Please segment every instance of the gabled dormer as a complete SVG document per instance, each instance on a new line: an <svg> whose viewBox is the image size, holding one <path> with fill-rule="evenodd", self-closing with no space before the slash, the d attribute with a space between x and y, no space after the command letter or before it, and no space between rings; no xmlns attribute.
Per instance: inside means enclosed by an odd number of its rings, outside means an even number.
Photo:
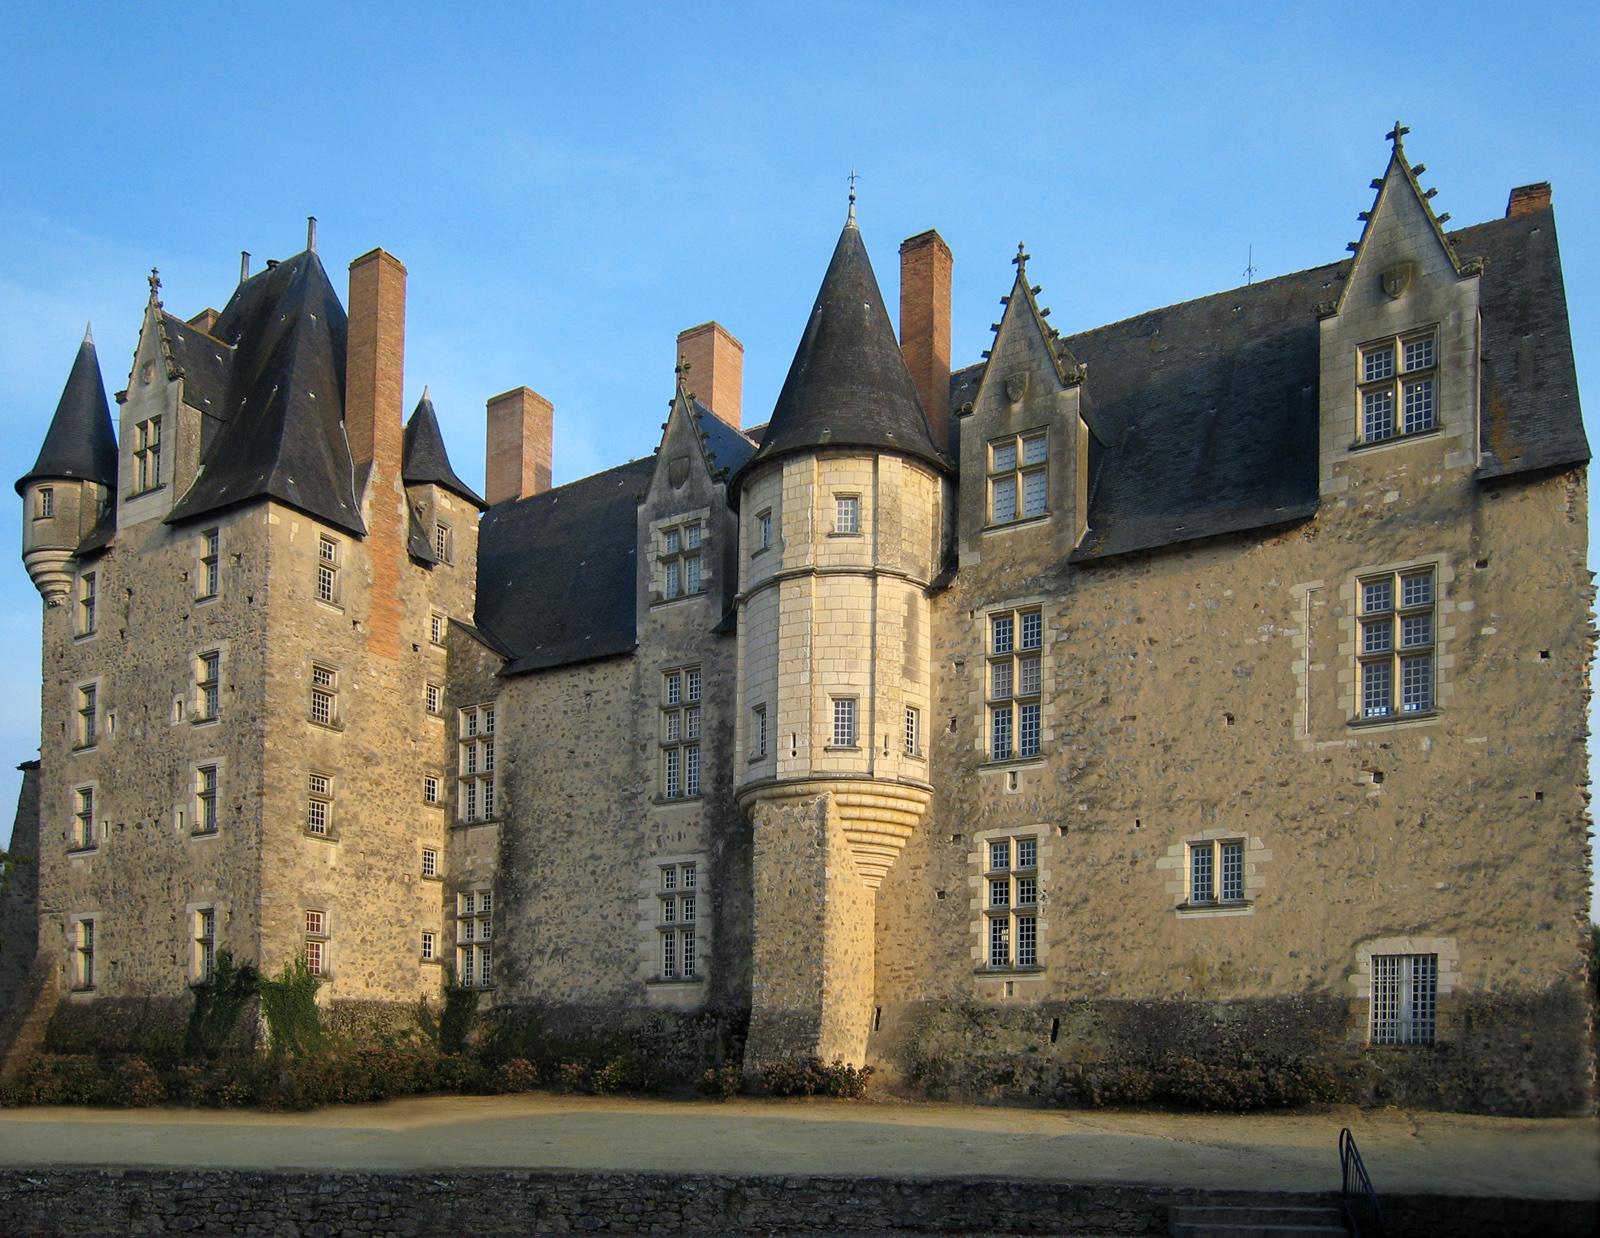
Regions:
<svg viewBox="0 0 1600 1238"><path fill-rule="evenodd" d="M961 488L959 527L961 564L979 563L988 544L997 539L1007 555L1035 553L1052 558L1066 557L1077 545L1087 528L1089 432L1084 416L1084 372L1047 319L1050 311L1037 303L1038 288L1029 283L1023 246L1013 261L1018 269L1000 321L994 325L995 339L971 404L954 411L960 416Z"/></svg>
<svg viewBox="0 0 1600 1238"><path fill-rule="evenodd" d="M1371 209L1360 214L1364 226L1339 297L1321 305L1321 492L1325 498L1350 488L1353 467L1364 473L1395 467L1387 462L1397 450L1427 468L1472 469L1477 462L1479 333L1479 267L1460 261L1442 227L1449 217L1433 212L1434 190L1421 188L1422 165L1409 163L1402 141L1408 130L1398 124L1388 136L1393 146L1385 174L1372 183L1377 193Z"/></svg>
<svg viewBox="0 0 1600 1238"><path fill-rule="evenodd" d="M707 626L715 625L731 606L736 588L737 517L727 503L727 479L755 453L756 444L700 403L689 391L693 378L686 363L677 366L677 386L649 482L639 508L640 618L655 608L684 604L705 609Z"/></svg>

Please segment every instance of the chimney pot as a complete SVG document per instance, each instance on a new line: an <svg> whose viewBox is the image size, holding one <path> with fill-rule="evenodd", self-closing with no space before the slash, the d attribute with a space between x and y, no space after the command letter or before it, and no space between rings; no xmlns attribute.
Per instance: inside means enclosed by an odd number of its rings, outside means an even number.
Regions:
<svg viewBox="0 0 1600 1238"><path fill-rule="evenodd" d="M1511 190L1505 217L1510 218L1545 209L1551 205L1552 189L1550 182L1540 182L1518 187Z"/></svg>
<svg viewBox="0 0 1600 1238"><path fill-rule="evenodd" d="M678 361L689 365L684 384L699 402L734 429L740 429L742 413L742 381L743 345L717 322L711 321L681 332L677 339Z"/></svg>
<svg viewBox="0 0 1600 1238"><path fill-rule="evenodd" d="M486 500L490 506L543 493L551 488L553 403L523 385L487 401Z"/></svg>
<svg viewBox="0 0 1600 1238"><path fill-rule="evenodd" d="M901 246L900 323L902 352L917 389L936 445L943 451L950 450L949 397L951 338L951 300L953 255L936 230L930 230L907 239Z"/></svg>

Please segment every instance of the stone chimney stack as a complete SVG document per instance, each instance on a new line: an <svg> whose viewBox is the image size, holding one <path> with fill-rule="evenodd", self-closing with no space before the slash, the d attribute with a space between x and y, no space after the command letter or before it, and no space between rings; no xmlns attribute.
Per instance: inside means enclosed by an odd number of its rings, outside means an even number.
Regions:
<svg viewBox="0 0 1600 1238"><path fill-rule="evenodd" d="M900 325L900 346L930 424L933 439L940 449L948 452L950 443L948 396L950 375L951 335L952 253L937 231L930 230L907 239L901 244Z"/></svg>
<svg viewBox="0 0 1600 1238"><path fill-rule="evenodd" d="M1540 182L1515 188L1511 191L1506 212L1507 218L1523 215L1549 207L1552 199L1552 188L1550 182Z"/></svg>
<svg viewBox="0 0 1600 1238"><path fill-rule="evenodd" d="M490 506L543 493L551 488L552 459L553 407L551 402L524 386L493 397L487 403L486 483L485 499Z"/></svg>
<svg viewBox="0 0 1600 1238"><path fill-rule="evenodd" d="M741 428L743 345L717 322L713 321L680 332L677 341L679 364L687 363L690 367L685 377L685 387L720 419L737 430Z"/></svg>

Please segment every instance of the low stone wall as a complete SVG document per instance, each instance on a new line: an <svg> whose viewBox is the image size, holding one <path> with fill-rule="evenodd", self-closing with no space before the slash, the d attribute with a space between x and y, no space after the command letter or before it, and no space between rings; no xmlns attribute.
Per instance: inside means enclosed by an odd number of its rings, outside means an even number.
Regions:
<svg viewBox="0 0 1600 1238"><path fill-rule="evenodd" d="M335 1238L352 1235L416 1238L509 1238L513 1235L601 1231L624 1234L826 1233L840 1235L880 1232L1119 1235L1168 1233L1167 1212L1173 1205L1328 1203L1332 1196L1000 1181L496 1171L428 1174L337 1174L85 1169L0 1172L0 1231L12 1238L85 1238L115 1235L270 1235L274 1238ZM1390 1238L1416 1238L1447 1233L1456 1238L1538 1233L1546 1238L1589 1238L1600 1215L1594 1202L1415 1196L1387 1199Z"/></svg>

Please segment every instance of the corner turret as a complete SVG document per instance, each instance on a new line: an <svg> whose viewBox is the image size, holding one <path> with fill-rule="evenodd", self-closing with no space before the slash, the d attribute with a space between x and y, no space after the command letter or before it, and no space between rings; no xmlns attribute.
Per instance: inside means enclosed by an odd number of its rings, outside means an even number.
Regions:
<svg viewBox="0 0 1600 1238"><path fill-rule="evenodd" d="M69 593L72 576L69 564L83 542L107 514L107 505L115 492L117 473L117 447L92 334L86 331L34 468L14 484L27 509L23 523L23 559L33 581L49 607L58 606Z"/></svg>

